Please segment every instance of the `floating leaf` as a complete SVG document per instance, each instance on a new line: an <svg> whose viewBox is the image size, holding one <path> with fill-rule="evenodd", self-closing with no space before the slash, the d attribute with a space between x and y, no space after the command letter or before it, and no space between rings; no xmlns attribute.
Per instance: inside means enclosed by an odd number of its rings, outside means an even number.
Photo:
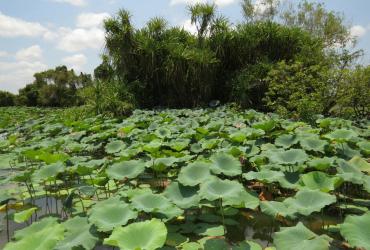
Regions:
<svg viewBox="0 0 370 250"><path fill-rule="evenodd" d="M344 223L340 225L340 232L343 236L350 244L353 248L354 247L366 249L370 249L370 230L369 232L370 226L370 212L368 212L361 216L359 216L349 215L345 217Z"/></svg>
<svg viewBox="0 0 370 250"><path fill-rule="evenodd" d="M111 154L117 153L121 151L126 148L126 147L123 141L119 140L114 140L116 141L113 141L109 143L105 146L105 149L106 153Z"/></svg>
<svg viewBox="0 0 370 250"><path fill-rule="evenodd" d="M190 164L185 167L182 168L178 176L178 180L181 184L189 186L195 186L208 180L209 180L210 176L211 176L210 171L210 164L208 163L198 161Z"/></svg>
<svg viewBox="0 0 370 250"><path fill-rule="evenodd" d="M307 216L314 212L318 212L326 206L336 202L336 197L332 195L324 193L320 191L314 190L299 190L293 198L288 198L284 200L284 204L294 209L299 213L303 215Z"/></svg>
<svg viewBox="0 0 370 250"><path fill-rule="evenodd" d="M123 180L127 178L131 179L135 178L139 175L144 172L145 168L145 164L143 161L139 160L131 160L129 161L125 161L116 163L108 167L106 170L107 175L112 179L121 180Z"/></svg>
<svg viewBox="0 0 370 250"><path fill-rule="evenodd" d="M285 147L283 148L288 148L292 146L297 143L298 143L299 139L297 135L293 134L285 134L276 138L275 143L276 146Z"/></svg>
<svg viewBox="0 0 370 250"><path fill-rule="evenodd" d="M315 169L323 171L331 167L335 159L327 157L322 157L324 158L315 158L309 161L308 164L311 167L315 168Z"/></svg>
<svg viewBox="0 0 370 250"><path fill-rule="evenodd" d="M99 202L93 206L90 212L89 221L96 225L99 231L107 232L113 230L115 227L127 224L129 220L134 219L138 216L137 212L132 211L128 205L119 199L119 197L113 197L106 200Z"/></svg>
<svg viewBox="0 0 370 250"><path fill-rule="evenodd" d="M239 175L242 173L240 161L236 159L230 155L223 153L218 153L218 154L211 156L210 160L212 161L211 170L213 172L216 174L221 174L221 173L228 176L234 176Z"/></svg>
<svg viewBox="0 0 370 250"><path fill-rule="evenodd" d="M94 248L99 239L99 238L92 234L91 224L88 223L87 217L78 217L78 216L64 222L63 225L66 230L64 239L56 245L55 249L60 250L69 250L74 249L79 247L83 247L84 249L89 250Z"/></svg>
<svg viewBox="0 0 370 250"><path fill-rule="evenodd" d="M213 178L213 179L206 182L201 185L200 192L201 197L208 200L213 201L213 200L222 199L226 200L229 198L238 198L240 193L245 189L243 187L239 182L227 180L222 180L218 178Z"/></svg>
<svg viewBox="0 0 370 250"><path fill-rule="evenodd" d="M303 150L297 149L289 149L291 150L283 151L272 151L268 153L266 153L267 157L270 159L271 163L282 164L296 164L305 162L308 158L308 156Z"/></svg>
<svg viewBox="0 0 370 250"><path fill-rule="evenodd" d="M172 205L167 198L160 194L144 193L133 197L132 200L132 205L138 210L150 213L151 212L160 212L163 210L168 209Z"/></svg>
<svg viewBox="0 0 370 250"><path fill-rule="evenodd" d="M51 217L47 217L21 230L15 232L15 242L9 242L6 246L5 244L4 250L34 249L45 250L54 249L58 241L62 240L64 237L64 227L57 222L57 218Z"/></svg>
<svg viewBox="0 0 370 250"><path fill-rule="evenodd" d="M14 214L14 221L18 223L21 223L27 221L38 208L34 207L29 209L28 209Z"/></svg>
<svg viewBox="0 0 370 250"><path fill-rule="evenodd" d="M353 130L345 129L339 129L325 135L325 137L333 141L342 142L350 141L357 137L358 136Z"/></svg>
<svg viewBox="0 0 370 250"><path fill-rule="evenodd" d="M339 177L331 177L324 173L319 171L314 171L309 173L308 173L301 176L301 180L303 185L308 188L310 189L319 190L324 192L328 192L333 190L342 184L343 180Z"/></svg>
<svg viewBox="0 0 370 250"><path fill-rule="evenodd" d="M65 167L63 163L59 162L58 163L54 163L49 165L43 166L40 169L36 170L32 176L32 180L36 182L45 181L55 178L57 174L62 173L65 169Z"/></svg>
<svg viewBox="0 0 370 250"><path fill-rule="evenodd" d="M173 140L169 145L171 148L172 149L179 152L183 150L189 146L190 142L190 140L188 139L176 139L178 140Z"/></svg>
<svg viewBox="0 0 370 250"><path fill-rule="evenodd" d="M177 182L172 182L166 189L163 194L179 207L182 208L188 208L199 205L200 198L198 194L198 188L188 186L184 186L180 184Z"/></svg>
<svg viewBox="0 0 370 250"><path fill-rule="evenodd" d="M277 250L299 249L304 250L328 250L331 240L327 235L320 235L322 236L317 235L308 229L300 222L294 227L283 227L279 232L275 233L274 238L274 244Z"/></svg>
<svg viewBox="0 0 370 250"><path fill-rule="evenodd" d="M300 140L300 143L301 147L307 151L312 151L325 153L325 148L328 144L328 142L324 140L322 140L315 138L311 138L307 137L309 138L304 138Z"/></svg>
<svg viewBox="0 0 370 250"><path fill-rule="evenodd" d="M148 221L133 223L125 227L119 227L115 228L109 238L104 239L104 244L118 247L122 249L129 250L139 250L137 249L154 250L159 248L164 245L167 237L167 229L164 223L157 219L153 219Z"/></svg>

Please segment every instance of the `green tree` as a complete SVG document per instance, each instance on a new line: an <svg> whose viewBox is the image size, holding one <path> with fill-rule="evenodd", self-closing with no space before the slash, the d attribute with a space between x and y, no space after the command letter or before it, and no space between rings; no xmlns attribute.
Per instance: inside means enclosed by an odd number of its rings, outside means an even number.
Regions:
<svg viewBox="0 0 370 250"><path fill-rule="evenodd" d="M11 93L6 91L1 91L0 89L0 107L14 106L15 104L15 95Z"/></svg>

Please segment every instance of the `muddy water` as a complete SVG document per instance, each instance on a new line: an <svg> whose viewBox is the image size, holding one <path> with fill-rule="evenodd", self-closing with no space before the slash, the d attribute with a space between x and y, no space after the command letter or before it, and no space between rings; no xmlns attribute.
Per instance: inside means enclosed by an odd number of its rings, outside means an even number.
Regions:
<svg viewBox="0 0 370 250"><path fill-rule="evenodd" d="M51 197L48 197L48 201L46 204L46 198L44 197L35 200L33 205L27 202L31 202L29 201L26 202L26 207L36 206L40 208L37 212L33 214L28 223L37 219L39 219L46 215L51 214L57 214L57 206L59 214L62 206L61 201ZM0 249L3 249L7 241L6 215L6 212L0 212L0 216L2 220L1 224L4 225L1 227L2 231L0 233ZM27 226L27 223L17 223L10 219L9 222L9 231L10 239L14 234L14 232ZM16 211L12 209L9 209L9 216ZM58 203L56 207L56 202ZM45 205L48 204L48 206Z"/></svg>

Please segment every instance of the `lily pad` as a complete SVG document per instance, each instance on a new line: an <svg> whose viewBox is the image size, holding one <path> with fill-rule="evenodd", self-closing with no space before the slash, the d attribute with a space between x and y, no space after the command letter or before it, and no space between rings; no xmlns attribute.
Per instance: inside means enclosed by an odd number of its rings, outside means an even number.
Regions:
<svg viewBox="0 0 370 250"><path fill-rule="evenodd" d="M83 247L84 249L89 250L94 248L99 239L99 238L92 233L92 225L88 223L87 217L78 217L78 216L64 222L63 225L66 230L64 239L56 245L55 249L60 250L67 250L74 249L79 247Z"/></svg>
<svg viewBox="0 0 370 250"><path fill-rule="evenodd" d="M93 206L90 212L89 221L96 225L99 231L107 232L113 230L115 227L125 225L127 224L129 220L134 219L139 215L135 212L125 203L118 198L120 197L113 197L106 200L99 202Z"/></svg>
<svg viewBox="0 0 370 250"><path fill-rule="evenodd" d="M151 212L159 212L163 211L167 209L172 205L167 198L160 194L144 193L133 197L132 200L132 205L138 210L150 213Z"/></svg>
<svg viewBox="0 0 370 250"><path fill-rule="evenodd" d="M240 183L236 181L226 180L222 180L218 178L215 177L215 178L202 184L200 190L200 196L205 199L212 201L214 200L221 199L227 200L229 198L238 198L240 193L244 190L244 188Z"/></svg>
<svg viewBox="0 0 370 250"><path fill-rule="evenodd" d="M303 185L308 188L310 189L319 190L324 192L328 192L333 190L340 186L343 182L342 178L338 177L331 177L324 173L319 171L315 171L308 173L301 176L301 180Z"/></svg>
<svg viewBox="0 0 370 250"><path fill-rule="evenodd" d="M230 155L224 153L220 153L215 155L211 156L210 160L212 161L211 170L213 172L216 174L223 174L229 176L233 176L240 175L242 172L241 165L240 161L236 159Z"/></svg>
<svg viewBox="0 0 370 250"><path fill-rule="evenodd" d="M126 146L123 141L119 140L116 140L109 143L105 146L105 149L106 153L111 154L117 153L121 151L126 148Z"/></svg>
<svg viewBox="0 0 370 250"><path fill-rule="evenodd" d="M331 242L331 238L326 235L318 235L314 233L308 229L300 222L294 227L284 227L278 232L273 236L274 242L274 246L275 244L277 250L297 249L306 250L328 250Z"/></svg>
<svg viewBox="0 0 370 250"><path fill-rule="evenodd" d="M349 243L352 247L354 247L366 249L370 249L370 239L369 235L370 223L370 212L368 212L363 215L359 216L349 215L345 217L344 223L340 225L340 232L343 236Z"/></svg>
<svg viewBox="0 0 370 250"><path fill-rule="evenodd" d="M188 186L184 186L177 182L172 182L166 189L164 192L164 196L168 198L175 204L179 207L184 209L199 205L200 198L198 194L198 188Z"/></svg>
<svg viewBox="0 0 370 250"><path fill-rule="evenodd" d="M299 190L293 198L288 198L283 201L286 205L292 208L301 214L307 216L314 212L318 212L326 206L336 202L336 197L332 195L315 190Z"/></svg>
<svg viewBox="0 0 370 250"><path fill-rule="evenodd" d="M64 238L64 227L57 222L57 218L52 217L48 217L34 223L30 226L23 229L15 232L15 242L9 242L6 246L5 244L4 250L34 249L46 250L53 249L59 241Z"/></svg>
<svg viewBox="0 0 370 250"><path fill-rule="evenodd" d="M210 176L211 176L210 172L210 168L211 164L199 161L190 164L185 167L182 168L178 176L178 180L181 184L189 186L195 186L208 180L209 180Z"/></svg>
<svg viewBox="0 0 370 250"><path fill-rule="evenodd" d="M303 150L297 149L289 149L291 150L283 151L273 151L266 153L266 156L270 159L271 163L282 164L296 164L303 163L308 160L308 156Z"/></svg>
<svg viewBox="0 0 370 250"><path fill-rule="evenodd" d="M143 161L139 160L132 160L128 161L125 161L116 163L108 167L106 170L107 175L112 179L121 180L123 180L127 178L132 179L143 173L145 169L145 164Z"/></svg>
<svg viewBox="0 0 370 250"><path fill-rule="evenodd" d="M104 239L104 244L118 247L122 249L129 250L139 250L137 249L153 250L157 249L161 247L165 244L167 236L167 229L164 223L157 219L153 219L148 221L133 223L125 227L119 227L115 228L109 238Z"/></svg>

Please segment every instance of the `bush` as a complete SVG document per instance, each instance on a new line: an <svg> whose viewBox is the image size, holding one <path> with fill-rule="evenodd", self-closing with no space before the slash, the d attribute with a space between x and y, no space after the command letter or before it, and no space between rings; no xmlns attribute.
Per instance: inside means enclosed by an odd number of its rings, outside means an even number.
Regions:
<svg viewBox="0 0 370 250"><path fill-rule="evenodd" d="M289 64L283 61L275 65L273 69L268 74L266 79L268 86L268 90L264 100L268 108L276 112L286 116L300 118L309 121L317 114L325 113L329 109L335 94L335 86L329 76L332 72L324 65L304 65L304 63L298 61L292 62Z"/></svg>
<svg viewBox="0 0 370 250"><path fill-rule="evenodd" d="M0 107L14 106L15 104L15 95L14 95L11 93L4 91L0 91Z"/></svg>
<svg viewBox="0 0 370 250"><path fill-rule="evenodd" d="M358 67L352 71L348 72L339 86L337 98L337 105L336 109L334 113L341 116L348 118L363 119L370 119L370 66L366 67Z"/></svg>
<svg viewBox="0 0 370 250"><path fill-rule="evenodd" d="M244 108L252 108L260 110L264 110L264 104L262 101L268 89L265 78L271 67L271 65L266 63L260 63L249 66L239 73L236 76L231 82L232 87L232 91L231 95L233 100Z"/></svg>
<svg viewBox="0 0 370 250"><path fill-rule="evenodd" d="M125 86L121 84L114 80L107 82L96 80L93 85L87 87L80 90L78 95L90 109L97 114L101 114L116 117L127 116L131 114L134 107L132 97L125 88Z"/></svg>

